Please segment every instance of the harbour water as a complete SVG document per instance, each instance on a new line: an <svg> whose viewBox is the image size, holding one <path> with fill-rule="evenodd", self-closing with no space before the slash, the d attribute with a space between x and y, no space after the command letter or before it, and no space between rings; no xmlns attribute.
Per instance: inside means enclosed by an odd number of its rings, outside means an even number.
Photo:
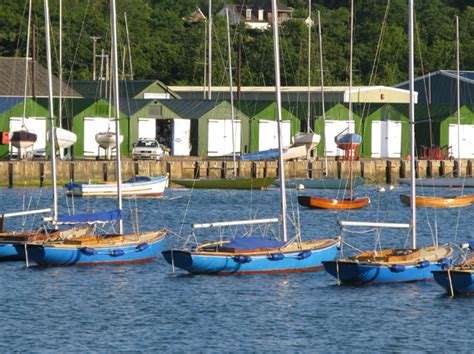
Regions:
<svg viewBox="0 0 474 354"><path fill-rule="evenodd" d="M293 351L316 352L339 351L472 351L474 342L470 327L473 299L468 297L448 298L434 282L376 286L337 286L335 280L324 272L282 275L228 276L192 276L182 272L172 273L172 269L162 258L149 264L110 266L83 266L55 268L26 268L21 262L0 263L0 329L3 334L0 351L173 351ZM279 206L278 190L250 191L184 190L167 190L165 199L124 200L125 208L138 206L142 231L165 227L171 231L167 247L180 246L190 231L190 223L277 216ZM375 185L358 189L359 194L367 194L373 199L368 208L349 212L337 212L300 209L301 231L304 239L333 237L341 233L336 220L359 220L409 222L409 209L399 202L399 193L408 193L407 187L379 193ZM418 242L420 246L431 244L436 228L441 242L461 242L474 239L471 227L474 207L438 210L418 209ZM0 189L1 212L20 210L33 194L30 208L49 207L51 192L47 189ZM76 211L115 209L115 201L111 199L75 199ZM404 245L408 236L406 231L388 230L382 233L382 245ZM347 235L348 242L361 249L373 248L374 234ZM73 200L60 197L62 212L70 208ZM5 229L18 229L20 220L8 219ZM289 205L296 206L296 191L289 191ZM312 191L324 195L336 195L336 191ZM204 232L203 237L216 237L216 233ZM438 192L457 194L460 190Z"/></svg>

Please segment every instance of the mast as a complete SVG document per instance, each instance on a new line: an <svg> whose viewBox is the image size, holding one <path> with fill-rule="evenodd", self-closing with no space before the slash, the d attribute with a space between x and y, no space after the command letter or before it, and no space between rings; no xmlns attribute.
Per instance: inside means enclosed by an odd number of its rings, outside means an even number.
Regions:
<svg viewBox="0 0 474 354"><path fill-rule="evenodd" d="M278 22L278 12L276 0L272 0L272 19L274 46L274 55L275 77L276 98L277 104L276 111L277 115L278 137L279 161L279 174L280 184L281 206L281 216L282 222L283 240L286 242L288 238L286 220L287 207L286 202L286 197L285 178L283 157L282 138L282 133L281 122L282 118L281 109L281 95L280 72L279 47Z"/></svg>
<svg viewBox="0 0 474 354"><path fill-rule="evenodd" d="M311 18L311 0L308 0L308 16L305 22L308 28L308 72L307 76L308 76L307 99L307 123L306 132L309 133L311 132L310 122L311 120L311 29L313 25L313 22Z"/></svg>
<svg viewBox="0 0 474 354"><path fill-rule="evenodd" d="M127 42L128 53L130 70L130 78L133 82L134 78L134 75L132 63L131 48L129 34L127 16L125 11L124 13L124 17L126 30Z"/></svg>
<svg viewBox="0 0 474 354"><path fill-rule="evenodd" d="M120 133L119 112L120 108L119 99L119 89L117 43L117 22L115 0L111 0L110 6L112 25L112 49L113 79L113 87L114 103L115 107L114 112L115 123L116 133L115 131L116 139L116 163L117 199L118 210L122 211L121 179L121 169L120 138ZM119 233L123 235L123 220L120 218L119 225Z"/></svg>
<svg viewBox="0 0 474 354"><path fill-rule="evenodd" d="M207 71L208 77L208 97L207 95L208 100L212 100L212 45L212 0L209 0L208 22L208 73Z"/></svg>
<svg viewBox="0 0 474 354"><path fill-rule="evenodd" d="M410 167L411 189L411 221L412 243L411 245L412 249L416 249L416 196L415 173L415 131L414 126L415 122L414 113L414 17L413 0L409 0L409 86L410 96L409 111L410 133Z"/></svg>
<svg viewBox="0 0 474 354"><path fill-rule="evenodd" d="M22 123L22 129L26 129L25 122L24 124L24 120L26 117L26 102L28 87L28 78L29 54L30 32L31 25L32 7L32 0L30 0L29 3L28 23L27 28L27 38L26 49L25 70L25 76L23 104Z"/></svg>
<svg viewBox="0 0 474 354"><path fill-rule="evenodd" d="M53 200L53 220L57 220L58 214L58 196L57 192L56 169L56 152L55 125L54 118L53 95L52 72L51 46L50 29L49 2L50 0L44 0L45 33L46 41L47 66L48 88L48 99L50 127L49 131L49 135L51 146L51 174L52 178Z"/></svg>
<svg viewBox="0 0 474 354"><path fill-rule="evenodd" d="M231 130L232 136L232 142L233 164L233 176L236 177L237 175L236 159L235 144L235 137L234 118L235 114L234 109L233 88L232 71L231 48L230 36L229 13L228 7L226 7L226 19L227 39L228 49L229 81L230 94L231 116L231 122L232 126Z"/></svg>
<svg viewBox="0 0 474 354"><path fill-rule="evenodd" d="M321 92L321 102L323 122L323 130L322 130L324 146L323 145L324 151L324 169L323 173L326 177L327 173L327 155L326 148L325 123L326 119L325 108L324 85L324 81L323 58L323 52L322 37L322 33L320 17L320 13L319 9L317 13L318 17L318 33L319 41L320 63L320 70Z"/></svg>
<svg viewBox="0 0 474 354"><path fill-rule="evenodd" d="M353 0L351 0L350 24L350 45L349 80L349 114L348 133L350 133L349 129L350 127L350 123L353 119L352 104L352 78L353 74L352 73L353 51L353 25L354 11ZM350 155L349 153L350 161L349 175L350 189L349 187L350 195L350 201L353 197L353 166L354 150L352 147L352 136L350 142L351 143L350 148Z"/></svg>
<svg viewBox="0 0 474 354"><path fill-rule="evenodd" d="M460 136L461 138L460 129L461 125L460 98L461 91L460 90L460 48L459 25L459 17L455 15L456 21L456 51L457 73L457 116L458 150L458 159L457 157L458 165L456 173L459 178L461 175L461 155Z"/></svg>
<svg viewBox="0 0 474 354"><path fill-rule="evenodd" d="M63 81L62 58L62 0L59 0L59 89L58 112L58 124L59 128L62 128L62 85ZM60 156L62 159L62 155L61 150L63 149L59 149L60 151Z"/></svg>
<svg viewBox="0 0 474 354"><path fill-rule="evenodd" d="M207 93L206 91L207 85L206 79L207 77L207 19L205 19L204 26L204 63L203 68L204 66L203 73L203 98L205 101Z"/></svg>
<svg viewBox="0 0 474 354"><path fill-rule="evenodd" d="M349 122L353 120L352 105L352 72L353 50L353 19L354 15L353 4L353 0L351 0L350 24L350 49L349 70Z"/></svg>

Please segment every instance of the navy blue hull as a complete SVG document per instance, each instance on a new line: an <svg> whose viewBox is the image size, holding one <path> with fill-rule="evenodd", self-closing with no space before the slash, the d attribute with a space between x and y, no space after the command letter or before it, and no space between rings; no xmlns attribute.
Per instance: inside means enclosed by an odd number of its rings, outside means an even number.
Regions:
<svg viewBox="0 0 474 354"><path fill-rule="evenodd" d="M433 271L433 275L435 280L439 285L445 289L448 294L451 294L451 286L453 290L454 294L467 295L474 295L474 274L472 271L464 270L450 270L448 275L448 270L441 270L439 271ZM450 284L449 278L451 278L451 285Z"/></svg>
<svg viewBox="0 0 474 354"><path fill-rule="evenodd" d="M391 265L366 263L351 261L327 261L323 262L324 268L328 273L337 279L342 283L351 284L386 284L391 283L414 282L434 279L431 271L442 270L442 265L434 263L422 268L417 264L411 264L404 266L403 271L394 269Z"/></svg>

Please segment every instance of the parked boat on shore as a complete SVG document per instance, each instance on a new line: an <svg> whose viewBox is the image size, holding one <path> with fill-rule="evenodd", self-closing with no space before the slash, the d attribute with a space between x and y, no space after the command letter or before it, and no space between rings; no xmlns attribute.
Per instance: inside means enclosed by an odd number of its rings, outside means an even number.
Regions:
<svg viewBox="0 0 474 354"><path fill-rule="evenodd" d="M168 175L155 177L139 176L133 177L121 184L121 192L124 197L162 197L168 184ZM111 197L116 198L118 191L117 183L114 181L109 183L100 183L96 184L92 183L69 183L65 185L68 195L73 195L79 197Z"/></svg>
<svg viewBox="0 0 474 354"><path fill-rule="evenodd" d="M199 189L265 189L272 185L275 179L271 177L261 178L238 178L207 179L203 178L201 179L174 179L170 182L179 185L186 188Z"/></svg>

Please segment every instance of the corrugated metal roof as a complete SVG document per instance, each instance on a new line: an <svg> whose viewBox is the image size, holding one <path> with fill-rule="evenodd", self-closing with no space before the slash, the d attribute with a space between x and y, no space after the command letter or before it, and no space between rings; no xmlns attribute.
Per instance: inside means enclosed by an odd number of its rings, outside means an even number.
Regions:
<svg viewBox="0 0 474 354"><path fill-rule="evenodd" d="M120 97L123 97L132 99L155 84L159 86L172 97L179 97L176 93L169 90L168 86L158 80L135 80L131 81L127 80L121 80L119 83L119 87ZM85 98L97 99L100 98L105 98L109 97L110 86L108 82L103 80L72 80L71 86Z"/></svg>
<svg viewBox="0 0 474 354"><path fill-rule="evenodd" d="M71 86L77 91L85 98L105 98L109 96L109 85L106 81L100 80L73 80ZM132 81L120 81L119 86L120 97L128 97L132 98L139 94L155 82L154 80L136 80Z"/></svg>
<svg viewBox="0 0 474 354"><path fill-rule="evenodd" d="M435 76L444 76L456 79L457 77L457 72L453 70L440 70L435 72L434 72L423 75L415 78L415 82L422 80L426 80ZM460 71L460 81L466 82L470 84L474 84L474 71ZM394 86L395 88L399 88L408 87L409 83L408 80Z"/></svg>
<svg viewBox="0 0 474 354"><path fill-rule="evenodd" d="M125 100L121 100L120 103L120 111L124 113L129 117L132 116L139 111L145 107L151 104L155 100L143 99L129 99Z"/></svg>
<svg viewBox="0 0 474 354"><path fill-rule="evenodd" d="M198 119L202 117L209 112L220 105L226 101L202 100L175 100L169 99L171 100L159 100L160 104L161 103L176 114L182 118L187 119Z"/></svg>
<svg viewBox="0 0 474 354"><path fill-rule="evenodd" d="M0 57L0 96L9 97L7 96L24 97L25 73L25 62L26 58L14 57ZM47 70L40 64L29 59L28 82L27 97L48 97L48 89ZM65 98L81 98L80 94L64 83L62 84L62 96ZM53 94L56 98L59 94L59 78L53 75ZM33 68L34 70L34 86L33 83Z"/></svg>

